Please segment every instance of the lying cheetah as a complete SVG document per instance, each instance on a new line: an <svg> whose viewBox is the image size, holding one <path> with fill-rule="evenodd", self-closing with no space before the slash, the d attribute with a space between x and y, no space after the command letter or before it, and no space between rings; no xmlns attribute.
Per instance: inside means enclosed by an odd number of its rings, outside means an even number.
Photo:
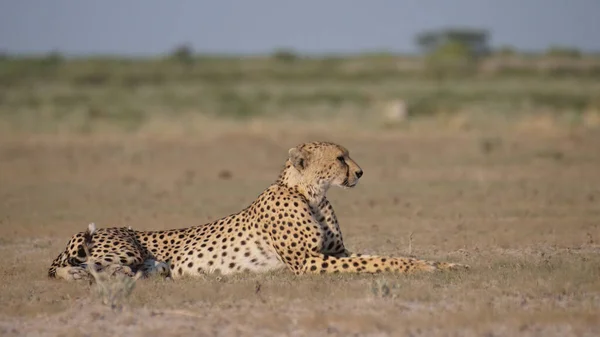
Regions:
<svg viewBox="0 0 600 337"><path fill-rule="evenodd" d="M53 262L47 274L51 277L73 280L83 278L86 274L86 264L91 263L99 270L106 270L133 275L138 271L145 276L156 274L178 278L185 275L195 275L218 272L225 274L245 271L262 272L282 268L286 268L297 275L308 273L331 273L344 272L363 273L432 271L446 269L469 268L465 265L428 261L410 258L363 255L349 252L344 245L339 225L333 209L326 197L327 190L332 186L351 188L356 186L363 172L344 147L330 142L310 142L290 149L288 159L283 170L276 181L270 186L250 205L239 212L207 224L186 228L156 231L139 231L128 228L95 228L73 235L66 248ZM91 256L89 262L86 250Z"/></svg>

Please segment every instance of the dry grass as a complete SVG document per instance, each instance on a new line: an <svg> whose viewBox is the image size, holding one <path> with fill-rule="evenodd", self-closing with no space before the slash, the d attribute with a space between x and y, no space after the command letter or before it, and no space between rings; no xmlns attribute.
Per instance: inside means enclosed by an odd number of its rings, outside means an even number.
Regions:
<svg viewBox="0 0 600 337"><path fill-rule="evenodd" d="M220 129L201 135L162 138L133 135L44 136L10 135L0 141L0 251L5 261L0 267L0 335L267 335L433 335L598 335L600 331L600 210L600 136L597 132L499 131L488 133L430 130L364 132L359 135L341 131L285 132L278 130L260 135L259 131ZM138 229L164 229L199 224L229 214L247 205L276 177L289 147L314 138L343 143L366 172L361 184L352 191L333 190L330 194L350 250L372 253L415 256L471 264L469 272L406 276L336 275L295 277L283 271L264 275L242 275L220 278L184 279L173 283L159 280L140 280L120 311L103 305L86 282L74 284L46 279L46 269L73 232L83 230L90 221L99 226L130 225Z"/></svg>

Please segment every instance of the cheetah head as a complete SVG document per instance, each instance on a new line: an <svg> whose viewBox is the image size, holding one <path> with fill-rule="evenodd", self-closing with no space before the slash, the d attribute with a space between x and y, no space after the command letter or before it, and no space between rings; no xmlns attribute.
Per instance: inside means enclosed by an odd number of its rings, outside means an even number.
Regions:
<svg viewBox="0 0 600 337"><path fill-rule="evenodd" d="M304 183L308 185L319 186L326 188L330 186L336 186L344 188L350 188L355 186L362 175L363 171L354 160L350 158L348 150L342 146L333 143L325 142L312 142L302 144L289 150L289 163L299 172Z"/></svg>

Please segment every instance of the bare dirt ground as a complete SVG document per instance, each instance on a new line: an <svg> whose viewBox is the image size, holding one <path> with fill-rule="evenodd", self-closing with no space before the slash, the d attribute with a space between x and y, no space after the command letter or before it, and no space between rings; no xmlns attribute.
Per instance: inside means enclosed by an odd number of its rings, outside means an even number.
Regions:
<svg viewBox="0 0 600 337"><path fill-rule="evenodd" d="M0 336L62 336L286 335L333 336L362 335L587 336L600 335L600 133L596 132L502 132L488 135L460 132L431 132L389 132L355 135L351 132L263 133L240 131L165 138L129 136L68 136L64 137L4 136L0 142L0 250L4 261L0 266ZM295 277L284 271L263 275L186 279L172 283L160 280L140 280L122 308L112 309L102 304L88 283L67 283L46 278L47 268L74 232L84 230L90 221L99 226L130 225L138 229L164 229L197 225L229 214L244 207L276 178L290 148L299 142L321 139L343 143L366 173L355 190L332 190L329 195L341 222L347 246L354 251L402 256L412 254L418 257L471 264L471 271L428 275L332 275Z"/></svg>

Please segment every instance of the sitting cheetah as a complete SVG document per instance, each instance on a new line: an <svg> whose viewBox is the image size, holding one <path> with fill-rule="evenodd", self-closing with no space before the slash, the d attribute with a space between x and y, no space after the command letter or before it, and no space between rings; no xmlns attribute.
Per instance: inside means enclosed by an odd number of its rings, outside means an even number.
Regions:
<svg viewBox="0 0 600 337"><path fill-rule="evenodd" d="M326 197L327 190L332 186L351 188L356 186L364 171L349 156L348 150L337 144L326 142L312 142L299 145L289 150L289 157L278 179L270 186L250 205L239 212L207 224L186 228L156 231L139 231L128 228L93 228L75 235L69 241L66 248L53 262L48 272L48 276L70 280L81 279L87 274L86 265L90 262L96 269L124 273L132 276L137 272L146 276L157 274L176 278L186 275L195 275L218 272L225 274L245 271L262 272L282 268L286 268L297 275L308 273L332 273L345 272L362 273L431 271L444 269L469 268L464 265L398 257L389 257L355 254L348 251L344 245L339 225L333 209Z"/></svg>

